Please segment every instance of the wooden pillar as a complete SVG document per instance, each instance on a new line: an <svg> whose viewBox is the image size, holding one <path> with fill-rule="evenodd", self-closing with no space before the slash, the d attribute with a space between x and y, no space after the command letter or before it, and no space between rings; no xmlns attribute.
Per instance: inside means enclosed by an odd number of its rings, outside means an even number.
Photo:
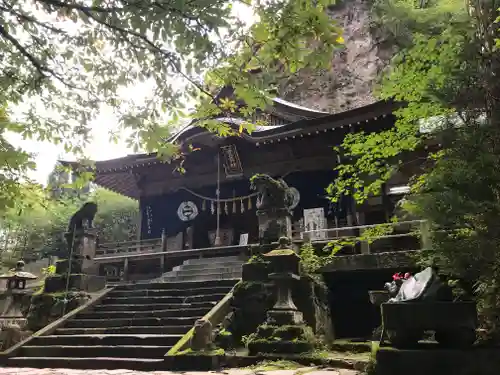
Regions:
<svg viewBox="0 0 500 375"><path fill-rule="evenodd" d="M129 259L127 256L124 260L124 262L123 277L124 281L127 281L128 279L128 275Z"/></svg>
<svg viewBox="0 0 500 375"><path fill-rule="evenodd" d="M162 252L166 252L167 250L167 241L166 230L164 229L162 229L161 240L161 250Z"/></svg>
<svg viewBox="0 0 500 375"><path fill-rule="evenodd" d="M163 273L165 269L165 256L163 253L160 257L160 267L162 271Z"/></svg>
<svg viewBox="0 0 500 375"><path fill-rule="evenodd" d="M162 229L161 240L161 252L166 252L167 250L167 237L165 228ZM162 272L165 272L165 266L166 258L166 254L162 254L160 257L160 265Z"/></svg>
<svg viewBox="0 0 500 375"><path fill-rule="evenodd" d="M140 210L137 220L137 230L136 237L137 241L139 241L141 240L142 224L142 210Z"/></svg>

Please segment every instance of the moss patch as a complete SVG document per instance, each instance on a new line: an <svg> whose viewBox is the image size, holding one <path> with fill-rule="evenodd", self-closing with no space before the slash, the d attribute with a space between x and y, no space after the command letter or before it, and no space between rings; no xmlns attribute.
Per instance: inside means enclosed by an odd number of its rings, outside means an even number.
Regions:
<svg viewBox="0 0 500 375"><path fill-rule="evenodd" d="M289 326L277 326L264 324L258 327L256 332L248 337L246 341L246 345L251 356L261 353L272 353L295 354L310 352L317 345L317 341L311 328L305 325Z"/></svg>
<svg viewBox="0 0 500 375"><path fill-rule="evenodd" d="M188 349L181 351L178 352L173 355L177 356L186 355L197 356L201 355L206 356L221 356L225 355L225 353L224 349L220 348L213 348L199 351L195 351L189 348Z"/></svg>
<svg viewBox="0 0 500 375"><path fill-rule="evenodd" d="M254 372L267 371L279 370L298 369L304 366L294 361L284 360L280 360L278 361L263 361L251 366L245 367L249 369L254 370Z"/></svg>
<svg viewBox="0 0 500 375"><path fill-rule="evenodd" d="M29 330L35 332L63 316L63 313L67 313L84 304L91 299L90 294L83 292L68 292L68 294L62 292L58 293L41 293L32 296L30 306L27 315L27 326Z"/></svg>

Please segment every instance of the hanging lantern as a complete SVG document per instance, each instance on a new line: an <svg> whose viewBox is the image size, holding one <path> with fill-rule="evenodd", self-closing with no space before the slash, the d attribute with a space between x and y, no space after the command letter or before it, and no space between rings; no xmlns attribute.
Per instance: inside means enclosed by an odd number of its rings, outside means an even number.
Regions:
<svg viewBox="0 0 500 375"><path fill-rule="evenodd" d="M222 203L218 202L217 207L217 211L219 214L220 216L221 208L221 204Z"/></svg>
<svg viewBox="0 0 500 375"><path fill-rule="evenodd" d="M246 212L245 211L243 199L240 199L241 214L242 213Z"/></svg>
<svg viewBox="0 0 500 375"><path fill-rule="evenodd" d="M215 206L214 201L211 201L211 213L214 214L215 214Z"/></svg>
<svg viewBox="0 0 500 375"><path fill-rule="evenodd" d="M227 216L228 214L228 205L227 200L224 204L224 211Z"/></svg>
<svg viewBox="0 0 500 375"><path fill-rule="evenodd" d="M235 214L237 213L237 204L235 200L233 200L232 203L232 208L233 206L232 213Z"/></svg>
<svg viewBox="0 0 500 375"><path fill-rule="evenodd" d="M251 210L252 208L252 199L250 196L248 199L248 210Z"/></svg>
<svg viewBox="0 0 500 375"><path fill-rule="evenodd" d="M206 200L203 200L202 205L202 211L206 211Z"/></svg>

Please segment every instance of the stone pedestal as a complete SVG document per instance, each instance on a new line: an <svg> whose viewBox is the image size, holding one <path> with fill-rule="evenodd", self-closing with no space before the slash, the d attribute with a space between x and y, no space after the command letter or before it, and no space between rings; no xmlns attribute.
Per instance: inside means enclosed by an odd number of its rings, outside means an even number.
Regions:
<svg viewBox="0 0 500 375"><path fill-rule="evenodd" d="M285 237L280 237L280 247L264 255L265 259L270 261L272 272L268 278L274 281L277 293L277 300L274 306L268 313L268 324L286 325L303 324L303 319L302 314L298 310L292 299L292 283L296 280L300 280L299 271L299 264L300 258L290 247L291 244L289 239Z"/></svg>
<svg viewBox="0 0 500 375"><path fill-rule="evenodd" d="M258 210L257 214L259 225L259 242L262 244L267 244L275 242L278 242L281 237L286 237L291 238L292 234L292 223L289 210L285 209L268 209L264 210Z"/></svg>
<svg viewBox="0 0 500 375"><path fill-rule="evenodd" d="M68 257L71 252L71 248L73 245L73 260L80 264L78 273L97 275L98 273L98 266L93 259L94 259L96 252L96 246L97 234L96 229L93 228L82 231L75 232L74 239L72 233L66 233L65 235L68 247ZM77 273L76 272L72 268L71 273Z"/></svg>
<svg viewBox="0 0 500 375"><path fill-rule="evenodd" d="M72 290L79 290L89 292L95 292L105 287L105 277L98 276L98 265L94 260L96 249L97 234L94 228L81 231L75 232L74 239L72 233L65 233L68 249L67 258L69 258L72 252L72 259L64 259L56 261L56 274L47 278L45 282L45 292L50 293L65 291L67 287Z"/></svg>
<svg viewBox="0 0 500 375"><path fill-rule="evenodd" d="M255 355L259 353L271 353L296 354L308 352L312 350L316 341L312 329L304 323L303 314L297 308L292 298L292 287L294 282L300 279L299 272L299 257L291 247L291 240L282 236L279 240L279 248L264 254L265 259L271 262L270 266L273 271L268 277L274 281L277 293L277 298L275 304L267 313L267 321L258 327L254 338L248 343L249 355Z"/></svg>

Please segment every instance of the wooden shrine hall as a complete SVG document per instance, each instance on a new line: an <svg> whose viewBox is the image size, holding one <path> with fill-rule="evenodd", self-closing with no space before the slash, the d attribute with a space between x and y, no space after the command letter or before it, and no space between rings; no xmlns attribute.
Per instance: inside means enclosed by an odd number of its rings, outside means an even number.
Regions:
<svg viewBox="0 0 500 375"><path fill-rule="evenodd" d="M249 134L245 132L237 136L219 137L193 124L174 135L167 141L183 146L189 145L197 150L186 155L183 166L185 173L179 173L177 164L160 162L154 154L131 155L118 159L96 162L95 183L114 192L139 200L141 213L140 240L144 244L162 239L162 248L166 252L244 245L258 242L258 224L255 210L256 194L250 190L249 180L255 173L264 173L277 178L283 178L294 192L293 215L294 240L300 241L305 231L383 223L393 214L395 198L391 198L391 192L407 182L404 176L390 184L380 196L357 208L351 199L342 199L335 205L327 199L325 189L336 177L334 169L341 159L332 148L340 144L347 133L359 131L378 131L392 127L395 119L392 113L398 106L391 102L380 102L340 113L330 114L298 106L280 99L274 99L273 104L265 111L254 116L255 120L264 120L268 125L258 126ZM217 118L237 131L243 119L233 118ZM109 252L104 248L98 251L103 262L112 260L117 254ZM317 239L326 239L325 233L319 233Z"/></svg>

